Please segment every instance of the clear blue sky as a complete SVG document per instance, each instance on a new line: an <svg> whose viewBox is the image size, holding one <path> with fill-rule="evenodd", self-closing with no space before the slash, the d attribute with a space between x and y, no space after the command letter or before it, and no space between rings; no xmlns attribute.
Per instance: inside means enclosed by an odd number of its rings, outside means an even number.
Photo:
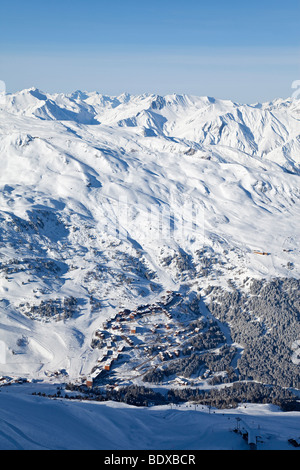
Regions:
<svg viewBox="0 0 300 470"><path fill-rule="evenodd" d="M128 0L88 0L84 1L54 0L47 2L11 0L0 6L0 79L6 81L7 91L14 91L34 86L48 92L61 91L66 92L79 89L116 95L125 91L132 93L153 92L163 94L176 92L212 96L246 102L260 101L291 95L291 82L300 78L300 1L255 0L251 2L231 1L159 0L146 1Z"/></svg>

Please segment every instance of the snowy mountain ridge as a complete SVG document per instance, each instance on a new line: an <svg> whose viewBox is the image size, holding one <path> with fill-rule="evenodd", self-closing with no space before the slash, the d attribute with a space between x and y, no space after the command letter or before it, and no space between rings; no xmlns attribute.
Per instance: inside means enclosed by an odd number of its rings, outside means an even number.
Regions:
<svg viewBox="0 0 300 470"><path fill-rule="evenodd" d="M19 116L37 117L44 120L75 121L79 124L91 124L135 128L146 135L161 136L177 142L190 143L194 150L200 150L211 145L222 145L240 150L250 155L269 158L289 170L300 169L293 156L299 149L299 130L298 126L300 110L299 100L291 99L277 99L269 103L246 105L218 99L175 94L162 97L154 94L132 95L125 93L117 97L104 96L97 92L90 93L78 91L68 94L46 94L35 88L31 88L18 93L7 95L2 109Z"/></svg>

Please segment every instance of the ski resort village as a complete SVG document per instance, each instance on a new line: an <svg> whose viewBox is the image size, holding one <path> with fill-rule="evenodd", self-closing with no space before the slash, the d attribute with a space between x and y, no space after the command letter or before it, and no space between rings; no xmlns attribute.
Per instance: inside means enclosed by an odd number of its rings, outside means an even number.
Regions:
<svg viewBox="0 0 300 470"><path fill-rule="evenodd" d="M181 295L168 291L166 296L158 304L141 306L134 310L125 309L119 312L112 318L102 324L102 329L96 330L92 343L92 347L100 348L101 352L98 361L87 380L86 384L91 387L95 384L100 384L108 381L112 384L128 383L133 380L144 377L150 370L155 369L165 361L170 361L179 357L187 348L191 351L193 347L189 345L189 341L199 332L199 328L191 329L190 322L178 321L178 313L171 314L173 310L178 311L181 301ZM179 384L188 384L187 380L176 378Z"/></svg>

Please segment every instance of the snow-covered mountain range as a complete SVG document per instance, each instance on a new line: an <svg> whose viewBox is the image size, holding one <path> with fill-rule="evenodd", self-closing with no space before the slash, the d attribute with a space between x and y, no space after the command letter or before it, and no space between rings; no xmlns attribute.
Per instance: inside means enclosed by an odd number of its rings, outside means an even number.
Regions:
<svg viewBox="0 0 300 470"><path fill-rule="evenodd" d="M195 300L213 285L246 290L250 279L299 279L300 176L300 100L278 99L268 103L248 105L205 97L178 95L159 96L155 94L108 96L95 92L82 92L49 94L33 88L4 96L0 105L0 298L2 355L1 374L5 376L46 379L61 370L72 380L89 374L99 355L99 349L90 347L94 332L121 309L135 309L143 304L154 304L169 292L180 292L186 304L182 308L186 315Z"/></svg>

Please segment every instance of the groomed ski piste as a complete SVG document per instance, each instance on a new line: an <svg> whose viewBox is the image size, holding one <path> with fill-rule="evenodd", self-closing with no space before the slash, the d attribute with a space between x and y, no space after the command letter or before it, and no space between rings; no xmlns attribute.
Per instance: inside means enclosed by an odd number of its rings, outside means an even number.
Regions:
<svg viewBox="0 0 300 470"><path fill-rule="evenodd" d="M32 396L31 392L38 387L14 385L9 388L1 390L1 404L0 417L1 421L0 442L0 449L21 450L137 450L168 450L173 452L177 450L252 450L247 436L251 436L257 450L298 450L289 440L295 441L295 436L299 435L299 412L282 412L276 406L266 405L243 404L236 409L226 410L218 410L199 405L189 404L147 407L138 407L112 402L90 402L59 399L55 400L41 396ZM38 389L43 393L52 393L51 387L44 385Z"/></svg>

